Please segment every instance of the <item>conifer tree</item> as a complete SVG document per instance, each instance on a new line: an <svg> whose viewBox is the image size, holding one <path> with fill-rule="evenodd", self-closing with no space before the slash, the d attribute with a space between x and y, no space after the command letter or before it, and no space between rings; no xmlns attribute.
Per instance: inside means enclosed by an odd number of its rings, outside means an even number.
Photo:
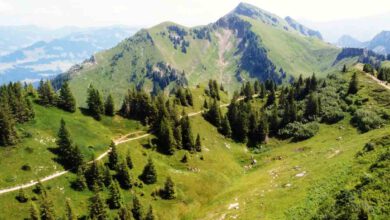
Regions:
<svg viewBox="0 0 390 220"><path fill-rule="evenodd" d="M203 108L208 109L208 104L206 98L204 101Z"/></svg>
<svg viewBox="0 0 390 220"><path fill-rule="evenodd" d="M229 120L227 116L225 116L222 121L220 132L225 136L227 137L231 137L232 133Z"/></svg>
<svg viewBox="0 0 390 220"><path fill-rule="evenodd" d="M133 184L132 182L132 178L130 174L127 166L125 162L123 162L119 164L117 172L117 179L123 189L129 189L131 188Z"/></svg>
<svg viewBox="0 0 390 220"><path fill-rule="evenodd" d="M195 150L194 147L194 143L193 139L191 126L190 123L189 118L188 116L184 116L181 120L182 141L182 144L183 148L187 150L192 152Z"/></svg>
<svg viewBox="0 0 390 220"><path fill-rule="evenodd" d="M211 102L210 107L207 112L206 110L204 115L206 120L207 120L212 124L218 128L220 127L221 123L221 115L218 103L216 99L215 99Z"/></svg>
<svg viewBox="0 0 390 220"><path fill-rule="evenodd" d="M320 111L319 100L317 96L313 93L310 93L310 94L307 99L305 113L305 117L310 120L314 120L316 116L318 116Z"/></svg>
<svg viewBox="0 0 390 220"><path fill-rule="evenodd" d="M110 93L107 97L104 105L105 115L110 116L114 116L115 114L115 107L113 98L111 94Z"/></svg>
<svg viewBox="0 0 390 220"><path fill-rule="evenodd" d="M170 155L173 155L175 150L175 140L170 122L169 121L166 117L163 116L160 122L157 133L159 147L163 153Z"/></svg>
<svg viewBox="0 0 390 220"><path fill-rule="evenodd" d="M317 89L318 83L317 79L314 72L310 80L310 91L315 91Z"/></svg>
<svg viewBox="0 0 390 220"><path fill-rule="evenodd" d="M87 187L87 183L86 178L85 178L83 169L80 166L77 171L76 179L73 183L72 186L75 190L82 191L86 189Z"/></svg>
<svg viewBox="0 0 390 220"><path fill-rule="evenodd" d="M153 184L157 182L157 173L154 166L153 162L151 158L150 159L149 157L148 162L145 166L143 170L143 172L140 176L140 179L146 184Z"/></svg>
<svg viewBox="0 0 390 220"><path fill-rule="evenodd" d="M134 166L132 161L130 151L128 151L126 155L126 158L125 158L127 166L130 170L133 169Z"/></svg>
<svg viewBox="0 0 390 220"><path fill-rule="evenodd" d="M267 101L266 105L267 103L267 106L269 106L275 103L276 97L275 91L273 88L268 96Z"/></svg>
<svg viewBox="0 0 390 220"><path fill-rule="evenodd" d="M258 123L257 116L255 113L251 113L249 119L248 136L248 146L253 147L255 147L259 141L258 127Z"/></svg>
<svg viewBox="0 0 390 220"><path fill-rule="evenodd" d="M109 197L108 202L110 209L118 209L122 207L122 196L120 191L118 182L116 181L115 181L110 185L109 192Z"/></svg>
<svg viewBox="0 0 390 220"><path fill-rule="evenodd" d="M36 206L34 202L31 202L30 209L29 208L30 218L28 219L33 220L40 220L39 212L37 207Z"/></svg>
<svg viewBox="0 0 390 220"><path fill-rule="evenodd" d="M94 158L92 163L86 171L85 174L86 179L88 186L91 190L98 190L104 185L103 181L103 177L101 169L99 163Z"/></svg>
<svg viewBox="0 0 390 220"><path fill-rule="evenodd" d="M66 204L65 208L66 220L77 220L77 216L74 211L72 207L70 199L66 199Z"/></svg>
<svg viewBox="0 0 390 220"><path fill-rule="evenodd" d="M40 212L41 220L54 220L56 219L56 215L54 211L54 207L52 202L45 193L44 195L43 193L42 199L41 197Z"/></svg>
<svg viewBox="0 0 390 220"><path fill-rule="evenodd" d="M347 68L345 64L344 63L342 70L343 73L346 73L347 72Z"/></svg>
<svg viewBox="0 0 390 220"><path fill-rule="evenodd" d="M106 206L99 192L95 192L94 196L90 199L89 212L89 217L92 219L100 220L104 220L108 219L108 215L107 211Z"/></svg>
<svg viewBox="0 0 390 220"><path fill-rule="evenodd" d="M88 89L88 95L87 100L88 110L91 115L97 120L101 120L101 115L104 111L104 108L102 98L99 91L96 89L91 85L90 86Z"/></svg>
<svg viewBox="0 0 390 220"><path fill-rule="evenodd" d="M145 217L145 220L155 220L155 216L154 215L152 206L150 204L149 209Z"/></svg>
<svg viewBox="0 0 390 220"><path fill-rule="evenodd" d="M269 130L269 127L267 118L265 114L264 113L261 117L259 122L257 131L258 131L259 138L260 142L265 143L267 142Z"/></svg>
<svg viewBox="0 0 390 220"><path fill-rule="evenodd" d="M358 78L356 73L356 71L353 75L349 84L348 94L355 94L357 93L359 88L357 87L359 87L358 84Z"/></svg>
<svg viewBox="0 0 390 220"><path fill-rule="evenodd" d="M76 102L74 97L69 87L69 86L68 82L64 82L60 90L59 98L59 102L58 104L60 108L66 111L71 112L75 112L76 110Z"/></svg>
<svg viewBox="0 0 390 220"><path fill-rule="evenodd" d="M195 145L195 149L197 152L201 152L202 149L201 148L202 146L200 136L198 133L196 138Z"/></svg>
<svg viewBox="0 0 390 220"><path fill-rule="evenodd" d="M15 121L10 110L7 102L0 100L0 102L4 102L0 104L0 146L7 146L16 144L18 141L18 135L16 131L15 125Z"/></svg>
<svg viewBox="0 0 390 220"><path fill-rule="evenodd" d="M177 149L181 149L183 148L182 143L182 136L181 127L180 125L178 126L174 126L173 131L173 135L175 139L175 144L177 145L175 145Z"/></svg>
<svg viewBox="0 0 390 220"><path fill-rule="evenodd" d="M41 105L48 106L52 106L56 104L56 100L57 98L53 88L50 81L48 80L45 81L41 80L39 86L38 90L39 98L39 102Z"/></svg>
<svg viewBox="0 0 390 220"><path fill-rule="evenodd" d="M108 165L111 170L116 170L118 167L119 158L116 147L115 143L112 141L110 145L110 149L111 149L108 155Z"/></svg>
<svg viewBox="0 0 390 220"><path fill-rule="evenodd" d="M278 105L275 104L272 109L271 115L269 117L269 132L274 135L276 134L279 128L280 120L278 114Z"/></svg>
<svg viewBox="0 0 390 220"><path fill-rule="evenodd" d="M66 124L64 120L62 118L60 122L60 127L58 132L57 135L57 139L56 141L58 148L59 155L62 162L66 162L68 160L72 150L71 151L72 146L72 142L69 131L68 130L66 127Z"/></svg>
<svg viewBox="0 0 390 220"><path fill-rule="evenodd" d="M185 91L186 100L189 106L193 106L193 99L191 91L187 88Z"/></svg>
<svg viewBox="0 0 390 220"><path fill-rule="evenodd" d="M261 99L265 98L266 93L266 89L264 83L261 83L260 86L259 96Z"/></svg>
<svg viewBox="0 0 390 220"><path fill-rule="evenodd" d="M169 177L167 177L166 182L165 181L164 187L161 192L161 196L163 199L170 200L175 198L175 193L174 184L171 178Z"/></svg>
<svg viewBox="0 0 390 220"><path fill-rule="evenodd" d="M143 212L142 208L143 209L141 204L136 195L135 195L133 199L133 205L131 211L134 219L137 220L142 220L143 218Z"/></svg>
<svg viewBox="0 0 390 220"><path fill-rule="evenodd" d="M104 186L107 187L109 187L112 183L113 179L112 181L111 171L110 173L110 168L107 166L105 166L104 174L103 178L104 182Z"/></svg>

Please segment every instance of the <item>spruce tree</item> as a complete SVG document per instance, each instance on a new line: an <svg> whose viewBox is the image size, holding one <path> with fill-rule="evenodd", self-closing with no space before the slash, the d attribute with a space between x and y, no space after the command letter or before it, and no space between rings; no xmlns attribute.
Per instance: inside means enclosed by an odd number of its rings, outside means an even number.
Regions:
<svg viewBox="0 0 390 220"><path fill-rule="evenodd" d="M105 166L104 174L103 177L104 185L105 187L109 187L112 183L113 179L112 181L112 176L110 170L108 166Z"/></svg>
<svg viewBox="0 0 390 220"><path fill-rule="evenodd" d="M66 199L66 204L65 208L66 220L77 220L77 216L74 211L72 207L70 199Z"/></svg>
<svg viewBox="0 0 390 220"><path fill-rule="evenodd" d="M60 108L66 111L71 112L75 112L76 110L76 102L74 97L69 87L69 86L68 82L64 82L60 90L59 98L59 102L58 104Z"/></svg>
<svg viewBox="0 0 390 220"><path fill-rule="evenodd" d="M30 208L29 210L30 216L29 214L30 218L28 219L33 220L40 220L39 212L37 207L36 206L34 202L31 202Z"/></svg>
<svg viewBox="0 0 390 220"><path fill-rule="evenodd" d="M41 80L39 86L38 90L39 96L39 102L41 105L48 106L52 106L56 104L56 102L57 98L53 88L50 81L48 80L45 81Z"/></svg>
<svg viewBox="0 0 390 220"><path fill-rule="evenodd" d="M202 146L200 136L198 133L197 136L195 143L195 149L197 152L201 152L202 149L201 148Z"/></svg>
<svg viewBox="0 0 390 220"><path fill-rule="evenodd" d="M160 124L158 128L157 135L159 147L164 154L172 155L174 154L175 140L170 122L169 121L166 117L163 116L160 122Z"/></svg>
<svg viewBox="0 0 390 220"><path fill-rule="evenodd" d="M122 196L120 190L119 185L117 181L115 181L110 185L109 192L109 197L108 202L110 209L118 209L122 207Z"/></svg>
<svg viewBox="0 0 390 220"><path fill-rule="evenodd" d="M108 155L108 165L111 170L116 170L118 168L119 156L117 152L116 146L114 142L112 141L110 145L110 149L111 149Z"/></svg>
<svg viewBox="0 0 390 220"><path fill-rule="evenodd" d="M125 158L127 166L130 170L133 169L134 166L132 161L130 151L128 151L126 155L126 158Z"/></svg>
<svg viewBox="0 0 390 220"><path fill-rule="evenodd" d="M263 143L266 143L268 139L269 127L267 118L265 114L262 114L258 125L258 129L259 141Z"/></svg>
<svg viewBox="0 0 390 220"><path fill-rule="evenodd" d="M169 177L167 177L166 182L165 181L164 187L161 192L161 196L163 199L170 200L175 198L175 193L174 184L171 178Z"/></svg>
<svg viewBox="0 0 390 220"><path fill-rule="evenodd" d="M110 93L107 97L104 105L105 115L110 116L114 116L115 114L115 107L113 98L111 94Z"/></svg>
<svg viewBox="0 0 390 220"><path fill-rule="evenodd" d="M355 94L357 93L359 88L357 87L359 87L358 84L358 78L356 73L356 71L353 75L349 84L348 94Z"/></svg>
<svg viewBox="0 0 390 220"><path fill-rule="evenodd" d="M89 212L89 217L92 219L100 220L104 220L108 219L108 215L107 211L106 206L99 192L95 192L94 196L90 199Z"/></svg>
<svg viewBox="0 0 390 220"><path fill-rule="evenodd" d="M76 178L77 179L73 182L72 186L75 190L82 191L86 189L87 187L87 183L86 178L85 178L83 169L80 166L77 171Z"/></svg>
<svg viewBox="0 0 390 220"><path fill-rule="evenodd" d="M212 124L218 128L220 127L221 123L221 115L218 103L216 99L215 99L211 102L209 110L204 114L206 120L207 120Z"/></svg>
<svg viewBox="0 0 390 220"><path fill-rule="evenodd" d="M194 147L194 143L193 139L191 126L190 123L189 118L188 116L184 116L181 120L182 141L182 144L183 148L187 150L192 152L195 150Z"/></svg>
<svg viewBox="0 0 390 220"><path fill-rule="evenodd" d="M347 68L345 64L344 63L342 70L343 73L346 73L347 72Z"/></svg>
<svg viewBox="0 0 390 220"><path fill-rule="evenodd" d="M220 130L221 134L222 134L227 137L231 137L232 133L229 120L227 116L225 116L222 121L221 128Z"/></svg>
<svg viewBox="0 0 390 220"><path fill-rule="evenodd" d="M117 172L117 179L123 189L129 189L131 188L133 184L132 183L132 178L130 174L127 166L125 162L123 162L119 164Z"/></svg>
<svg viewBox="0 0 390 220"><path fill-rule="evenodd" d="M104 108L102 98L99 91L96 89L91 85L90 86L88 89L88 95L87 100L88 110L91 115L97 120L101 120L101 114L103 114Z"/></svg>
<svg viewBox="0 0 390 220"><path fill-rule="evenodd" d="M57 138L56 142L58 147L58 151L60 159L60 161L64 164L69 163L68 159L69 159L72 152L72 142L69 131L68 130L66 127L66 124L64 120L62 118L60 122L60 126L59 130L57 134Z"/></svg>
<svg viewBox="0 0 390 220"><path fill-rule="evenodd" d="M142 220L143 218L143 213L142 206L136 195L134 195L133 201L133 205L131 211L134 219L137 220Z"/></svg>
<svg viewBox="0 0 390 220"><path fill-rule="evenodd" d="M306 102L305 117L310 120L313 120L319 115L320 111L319 101L318 97L314 93L310 93L310 94L308 97Z"/></svg>
<svg viewBox="0 0 390 220"><path fill-rule="evenodd" d="M273 88L268 96L266 105L269 106L275 103L276 97L275 91Z"/></svg>
<svg viewBox="0 0 390 220"><path fill-rule="evenodd" d="M103 177L101 169L99 163L94 158L92 163L86 171L85 174L86 179L89 189L94 190L98 190L104 185L103 181ZM96 188L97 187L99 188Z"/></svg>
<svg viewBox="0 0 390 220"><path fill-rule="evenodd" d="M266 89L264 83L261 83L260 86L259 96L261 99L265 98L266 93Z"/></svg>
<svg viewBox="0 0 390 220"><path fill-rule="evenodd" d="M278 105L275 104L272 109L272 111L269 117L269 129L270 133L274 135L278 133L277 132L279 128L280 120L278 114Z"/></svg>
<svg viewBox="0 0 390 220"><path fill-rule="evenodd" d="M40 212L41 220L54 220L56 219L56 215L54 211L54 207L52 202L45 193L42 197L41 202L40 208Z"/></svg>
<svg viewBox="0 0 390 220"><path fill-rule="evenodd" d="M7 103L0 100L0 101L4 103L0 103L0 146L7 146L16 144L18 141L18 136L15 125L15 121L14 119Z"/></svg>
<svg viewBox="0 0 390 220"><path fill-rule="evenodd" d="M145 166L141 175L140 174L140 179L146 184L153 184L157 182L157 173L154 166L153 162L151 158L150 159L149 157L148 162Z"/></svg>
<svg viewBox="0 0 390 220"><path fill-rule="evenodd" d="M149 209L145 217L145 220L155 220L155 216L154 215L152 206L150 204Z"/></svg>

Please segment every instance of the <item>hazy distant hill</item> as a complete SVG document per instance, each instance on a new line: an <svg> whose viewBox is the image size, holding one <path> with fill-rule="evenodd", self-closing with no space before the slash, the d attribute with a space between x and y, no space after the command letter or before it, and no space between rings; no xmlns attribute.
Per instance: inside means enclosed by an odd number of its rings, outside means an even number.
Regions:
<svg viewBox="0 0 390 220"><path fill-rule="evenodd" d="M363 48L367 48L379 54L389 54L390 52L390 31L383 31L378 34L371 40L366 42L362 42L348 35L344 35L338 40L337 45L341 47L346 47Z"/></svg>
<svg viewBox="0 0 390 220"><path fill-rule="evenodd" d="M52 77L60 73L67 71L71 66L88 58L96 52L113 47L119 42L127 37L131 36L136 30L131 28L123 27L109 27L86 30L87 31L73 33L67 36L49 41L39 41L30 46L18 50L9 54L0 57L0 84L9 82L21 80L33 82L43 78Z"/></svg>

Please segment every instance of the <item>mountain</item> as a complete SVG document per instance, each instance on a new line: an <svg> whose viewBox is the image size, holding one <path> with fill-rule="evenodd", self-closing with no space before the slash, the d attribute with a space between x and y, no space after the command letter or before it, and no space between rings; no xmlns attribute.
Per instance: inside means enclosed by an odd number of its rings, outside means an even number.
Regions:
<svg viewBox="0 0 390 220"><path fill-rule="evenodd" d="M192 86L206 82L211 78L216 79L226 85L227 90L232 91L238 88L240 82L257 78L261 80L272 79L278 83L288 82L302 74L308 76L314 72L322 76L333 69L340 68L332 64L341 50L315 37L307 37L307 31L298 31L284 19L266 11L245 3L241 3L232 11L217 21L208 25L190 28L171 22L165 22L148 29L143 29L132 37L125 40L112 49L98 53L93 57L96 62L78 66L67 73L60 75L55 81L57 85L63 80L70 80L70 84L73 89L79 92L79 101L84 102L86 88L92 83L106 94L111 91L116 97L122 97L129 88L142 88L154 92L170 87L175 84L182 84Z"/></svg>
<svg viewBox="0 0 390 220"><path fill-rule="evenodd" d="M299 23L295 20L288 16L285 19L291 27L298 31L302 34L306 36L315 37L316 37L321 40L323 39L321 33L318 31L313 30Z"/></svg>
<svg viewBox="0 0 390 220"><path fill-rule="evenodd" d="M390 54L390 31L383 31L378 34L369 42L368 47L370 49L378 53L383 54Z"/></svg>
<svg viewBox="0 0 390 220"><path fill-rule="evenodd" d="M88 58L96 52L113 47L119 42L135 32L135 28L119 27L107 27L105 28L100 28L87 30L80 32L73 33L64 37L48 41L40 41L11 53L0 57L0 84L6 83L12 81L23 81L34 82L44 78L51 78L58 74L67 71L71 66Z"/></svg>
<svg viewBox="0 0 390 220"><path fill-rule="evenodd" d="M366 45L366 43L360 41L354 38L349 35L342 35L338 40L336 44L337 45L341 47L347 47L360 48L364 48Z"/></svg>

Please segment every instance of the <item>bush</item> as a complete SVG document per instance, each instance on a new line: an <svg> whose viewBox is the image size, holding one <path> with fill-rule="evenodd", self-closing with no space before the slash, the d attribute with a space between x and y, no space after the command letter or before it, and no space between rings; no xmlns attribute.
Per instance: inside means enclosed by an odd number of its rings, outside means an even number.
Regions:
<svg viewBox="0 0 390 220"><path fill-rule="evenodd" d="M380 116L375 112L370 110L364 109L359 109L355 111L355 112L352 119L352 124L357 127L357 128L363 132L366 132L373 129L380 128L384 123L384 122Z"/></svg>
<svg viewBox="0 0 390 220"><path fill-rule="evenodd" d="M322 109L322 116L321 121L325 123L329 123L330 124L335 123L343 119L344 118L344 114L342 110L338 107L335 107L329 106Z"/></svg>
<svg viewBox="0 0 390 220"><path fill-rule="evenodd" d="M312 122L304 124L300 122L294 122L288 124L283 128L279 130L279 135L285 138L289 138L292 137L294 141L304 140L312 137L318 132L319 128L319 126L317 122Z"/></svg>
<svg viewBox="0 0 390 220"><path fill-rule="evenodd" d="M22 170L27 171L31 171L31 166L28 164L24 164L21 168Z"/></svg>

